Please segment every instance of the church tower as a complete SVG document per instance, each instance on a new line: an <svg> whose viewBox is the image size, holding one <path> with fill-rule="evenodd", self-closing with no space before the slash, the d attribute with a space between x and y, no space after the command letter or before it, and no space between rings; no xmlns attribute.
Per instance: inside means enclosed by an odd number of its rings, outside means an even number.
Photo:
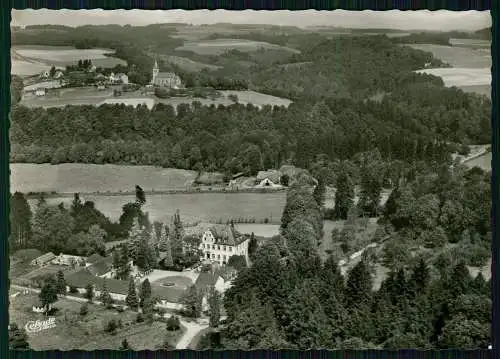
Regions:
<svg viewBox="0 0 500 359"><path fill-rule="evenodd" d="M159 73L159 68L156 60L155 58L154 68L153 66L152 74L152 78L151 83L154 84L155 82L156 77Z"/></svg>

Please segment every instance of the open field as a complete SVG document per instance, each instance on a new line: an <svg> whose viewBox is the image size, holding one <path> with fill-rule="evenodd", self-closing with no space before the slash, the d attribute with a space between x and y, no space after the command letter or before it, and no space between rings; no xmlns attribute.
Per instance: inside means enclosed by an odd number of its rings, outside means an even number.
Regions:
<svg viewBox="0 0 500 359"><path fill-rule="evenodd" d="M471 160L464 163L465 165L471 168L476 166L481 168L486 171L490 171L491 169L492 154L493 153L489 152L479 157L477 157Z"/></svg>
<svg viewBox="0 0 500 359"><path fill-rule="evenodd" d="M90 59L96 67L113 67L119 64L125 65L127 63L120 59L110 56L106 56L114 53L114 51L109 49L78 49L66 46L49 46L27 45L20 45L16 46L13 46L11 51L24 58L25 60L43 63L52 66L52 65L65 67L67 65L75 65L79 60ZM12 62L17 61L15 57Z"/></svg>
<svg viewBox="0 0 500 359"><path fill-rule="evenodd" d="M298 53L298 50L264 42L239 39L218 39L214 40L188 41L176 49L176 51L190 51L202 55L218 55L231 50L236 50L244 52L251 52L256 51L260 48L271 49L283 49L293 53Z"/></svg>
<svg viewBox="0 0 500 359"><path fill-rule="evenodd" d="M78 88L66 88L49 91L45 96L40 97L30 94L25 94L20 102L21 105L28 107L62 107L68 105L96 105L106 99L113 98L113 90L108 89L100 91L95 87L80 87Z"/></svg>
<svg viewBox="0 0 500 359"><path fill-rule="evenodd" d="M158 58L164 61L178 66L182 69L186 71L196 72L200 71L204 69L212 70L216 70L220 68L219 66L194 61L185 57L169 55L159 55Z"/></svg>
<svg viewBox="0 0 500 359"><path fill-rule="evenodd" d="M51 317L55 317L55 327L36 333L29 333L29 343L34 350L48 350L52 349L69 350L77 348L85 350L104 349L118 349L122 341L125 337L133 349L137 350L154 348L162 344L165 339L170 336L169 340L174 346L182 331L172 334L167 333L164 322L155 322L151 325L144 323L135 323L136 313L128 311L122 313L89 303L89 313L85 316L79 315L81 303L61 298L53 306L59 310ZM22 294L10 300L9 314L11 323L15 322L21 327L25 326L28 321L45 320L45 315L32 312L31 307L39 299L37 294L31 293L27 295ZM106 324L110 319L121 320L124 328L118 328L116 336L103 331Z"/></svg>
<svg viewBox="0 0 500 359"><path fill-rule="evenodd" d="M142 209L148 213L151 221L158 220L168 224L178 208L183 221L191 222L198 221L209 221L213 222L221 220L225 222L232 218L254 218L258 220L269 218L275 220L281 217L286 198L286 192L275 192L271 193L201 193L179 194L160 194L147 196L147 202ZM129 202L135 202L135 196L131 195L116 196L96 195L84 195L81 199L93 201L98 209L113 220L118 220L122 210L122 206ZM57 204L62 202L69 206L73 198L68 197L61 198L47 198L48 203ZM37 200L33 199L28 202L34 206Z"/></svg>
<svg viewBox="0 0 500 359"><path fill-rule="evenodd" d="M488 87L491 86L491 70L488 68L465 68L462 67L458 68L439 68L418 70L419 73L424 73L440 77L443 79L445 86L450 87L457 86L455 87L472 86L484 86Z"/></svg>
<svg viewBox="0 0 500 359"><path fill-rule="evenodd" d="M223 96L213 99L208 98L186 97L173 97L165 99L158 99L157 101L162 103L172 105L175 109L178 105L187 103L198 102L205 106L215 105L216 106L220 105L229 106L235 103L227 97L232 94L238 96L238 102L245 105L250 103L258 107L261 107L266 105L289 106L291 102L290 100L282 98L251 91L220 91Z"/></svg>
<svg viewBox="0 0 500 359"><path fill-rule="evenodd" d="M450 44L453 46L469 47L474 48L479 47L490 48L491 46L491 41L487 40L473 39L464 39L450 38Z"/></svg>
<svg viewBox="0 0 500 359"><path fill-rule="evenodd" d="M56 191L61 193L76 192L92 193L99 192L107 192L134 191L136 183L146 191L155 190L181 189L192 183L196 177L196 172L192 171L173 169L167 169L150 166L131 166L84 164L62 164L58 165L42 164L10 164L11 176L11 192L19 191L24 193L33 192L44 192Z"/></svg>
<svg viewBox="0 0 500 359"><path fill-rule="evenodd" d="M410 46L414 48L433 53L434 57L438 58L454 67L473 68L490 68L492 64L492 61L490 52L483 49L473 49L465 47L451 46L428 44L411 44Z"/></svg>
<svg viewBox="0 0 500 359"><path fill-rule="evenodd" d="M253 232L256 236L269 238L278 235L279 231L280 225L276 224L261 224L255 223L257 224L235 224L235 228L240 232L246 234L250 234Z"/></svg>

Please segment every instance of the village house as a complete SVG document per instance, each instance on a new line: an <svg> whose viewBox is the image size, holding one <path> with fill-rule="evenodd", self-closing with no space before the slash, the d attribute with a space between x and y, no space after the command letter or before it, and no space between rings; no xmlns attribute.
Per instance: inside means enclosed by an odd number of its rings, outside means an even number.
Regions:
<svg viewBox="0 0 500 359"><path fill-rule="evenodd" d="M62 71L58 70L57 70L54 75L53 78L55 79L59 79L63 77L64 75L64 73Z"/></svg>
<svg viewBox="0 0 500 359"><path fill-rule="evenodd" d="M126 74L121 73L116 75L116 77L119 79L117 80L123 84L128 84L129 82L128 76Z"/></svg>
<svg viewBox="0 0 500 359"><path fill-rule="evenodd" d="M95 65L92 65L89 70L90 73L91 71L91 73L95 72L97 68L96 67Z"/></svg>
<svg viewBox="0 0 500 359"><path fill-rule="evenodd" d="M57 257L52 252L48 252L32 260L31 263L32 266L44 266L48 264L54 259Z"/></svg>
<svg viewBox="0 0 500 359"><path fill-rule="evenodd" d="M86 288L89 284L93 285L95 298L98 298L104 285L106 285L111 297L114 300L124 302L128 294L129 281L97 277L88 272L86 268L82 270L71 274L66 277L67 289L69 292L70 286L76 288L79 293L83 294L86 292ZM182 310L182 298L186 290L175 287L167 287L151 283L152 297L158 300L155 306L170 309ZM138 283L136 287L140 287Z"/></svg>
<svg viewBox="0 0 500 359"><path fill-rule="evenodd" d="M49 70L45 70L41 72L39 76L40 78L45 79L49 78L50 74L50 71Z"/></svg>
<svg viewBox="0 0 500 359"><path fill-rule="evenodd" d="M35 96L42 97L40 96L44 96L46 95L46 91L45 88L36 88L34 92Z"/></svg>
<svg viewBox="0 0 500 359"><path fill-rule="evenodd" d="M106 278L110 278L113 276L112 273L113 269L112 258L110 257L106 257L101 260L95 262L89 266L86 267L86 270L93 275L99 277Z"/></svg>
<svg viewBox="0 0 500 359"><path fill-rule="evenodd" d="M281 176L280 172L275 170L269 170L267 171L259 171L256 178L256 185L260 187L273 187L280 186L280 182Z"/></svg>
<svg viewBox="0 0 500 359"><path fill-rule="evenodd" d="M214 262L223 265L227 264L230 257L234 255L243 256L248 260L248 251L249 237L243 235L237 232L232 226L226 225L213 225L203 233L200 245L200 249L202 252L201 261Z"/></svg>
<svg viewBox="0 0 500 359"><path fill-rule="evenodd" d="M160 72L157 62L155 62L152 72L152 77L151 84L155 86L161 87L165 87L171 89L177 89L182 88L183 84L179 76L174 73L170 72Z"/></svg>

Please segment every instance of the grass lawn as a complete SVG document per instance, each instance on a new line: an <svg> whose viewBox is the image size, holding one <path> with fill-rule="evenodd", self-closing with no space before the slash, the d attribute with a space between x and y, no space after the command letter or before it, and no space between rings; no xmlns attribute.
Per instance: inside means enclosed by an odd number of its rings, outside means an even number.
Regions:
<svg viewBox="0 0 500 359"><path fill-rule="evenodd" d="M88 304L89 312L85 317L79 314L82 303L61 298L53 306L59 310L50 317L55 317L56 327L36 333L29 333L29 342L34 350L44 350L59 349L63 350L80 349L88 350L99 349L119 349L122 341L125 337L135 350L146 349L154 349L168 339L173 347L182 334L182 330L174 333L167 332L165 323L156 321L152 324L142 323L136 323L137 314L129 311L119 313L115 310L109 310L94 304ZM24 327L28 321L45 320L45 315L33 313L31 308L38 298L37 294L31 293L27 295L19 295L11 300L9 311L10 321ZM114 336L104 331L104 327L110 319L121 320L123 325Z"/></svg>
<svg viewBox="0 0 500 359"><path fill-rule="evenodd" d="M203 337L204 335L208 334L211 330L211 328L207 328L202 330L195 335L190 343L187 348L188 349L193 350L197 350L200 341Z"/></svg>
<svg viewBox="0 0 500 359"><path fill-rule="evenodd" d="M184 287L188 287L193 284L192 280L184 276L171 276L163 278L162 278L152 282L152 284L163 285L171 283L175 284L175 286Z"/></svg>

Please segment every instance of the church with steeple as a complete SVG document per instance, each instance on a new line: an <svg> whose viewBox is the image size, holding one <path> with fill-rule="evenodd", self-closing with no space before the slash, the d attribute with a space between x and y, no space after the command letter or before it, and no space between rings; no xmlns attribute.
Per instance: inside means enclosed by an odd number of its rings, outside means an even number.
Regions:
<svg viewBox="0 0 500 359"><path fill-rule="evenodd" d="M179 89L183 87L182 81L179 76L172 72L160 72L160 70L156 59L152 71L152 75L151 84L158 87L165 87L171 89Z"/></svg>

